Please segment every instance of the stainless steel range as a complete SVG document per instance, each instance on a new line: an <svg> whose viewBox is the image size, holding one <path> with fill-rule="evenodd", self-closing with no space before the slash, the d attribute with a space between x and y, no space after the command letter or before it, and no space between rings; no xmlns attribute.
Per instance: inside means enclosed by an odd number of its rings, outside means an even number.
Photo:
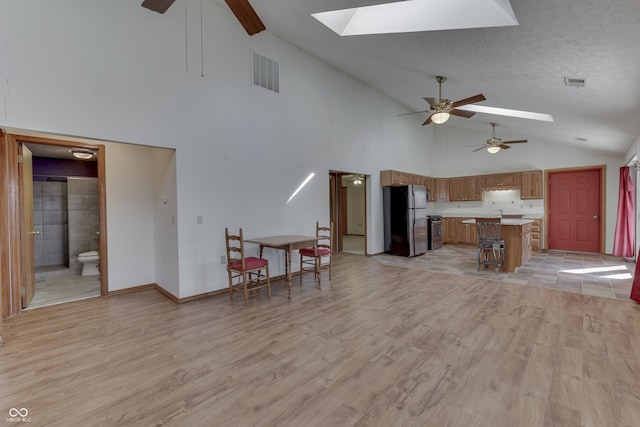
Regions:
<svg viewBox="0 0 640 427"><path fill-rule="evenodd" d="M428 250L433 250L441 248L443 245L443 223L442 216L438 215L427 215L428 221Z"/></svg>

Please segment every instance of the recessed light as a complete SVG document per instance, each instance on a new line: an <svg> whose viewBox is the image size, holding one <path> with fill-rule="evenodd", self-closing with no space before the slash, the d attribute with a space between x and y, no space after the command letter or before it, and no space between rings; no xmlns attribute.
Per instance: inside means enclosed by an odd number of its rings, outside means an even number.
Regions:
<svg viewBox="0 0 640 427"><path fill-rule="evenodd" d="M83 160L89 160L93 158L96 154L95 152L85 149L74 149L76 148L69 150L73 157Z"/></svg>

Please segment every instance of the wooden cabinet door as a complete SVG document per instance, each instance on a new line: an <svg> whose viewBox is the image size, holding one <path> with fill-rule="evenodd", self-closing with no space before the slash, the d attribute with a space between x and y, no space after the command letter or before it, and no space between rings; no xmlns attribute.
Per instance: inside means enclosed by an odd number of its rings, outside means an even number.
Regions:
<svg viewBox="0 0 640 427"><path fill-rule="evenodd" d="M520 187L520 178L521 174L519 173L505 173L507 174L502 174L500 175L499 184L502 186L512 188L516 188Z"/></svg>
<svg viewBox="0 0 640 427"><path fill-rule="evenodd" d="M464 201L465 193L465 178L449 178L449 201Z"/></svg>
<svg viewBox="0 0 640 427"><path fill-rule="evenodd" d="M467 228L466 243L474 245L476 245L478 241L477 234L477 226L474 224L466 224Z"/></svg>
<svg viewBox="0 0 640 427"><path fill-rule="evenodd" d="M439 178L435 179L436 185L435 183L436 191L436 197L435 201L439 202L444 201L450 201L449 190L449 178Z"/></svg>
<svg viewBox="0 0 640 427"><path fill-rule="evenodd" d="M484 175L482 178L482 186L485 187L495 187L499 186L500 182L500 176L497 174L494 174L490 175Z"/></svg>
<svg viewBox="0 0 640 427"><path fill-rule="evenodd" d="M542 199L543 189L542 183L543 179L541 169L536 171L527 171L521 173L521 199Z"/></svg>
<svg viewBox="0 0 640 427"><path fill-rule="evenodd" d="M481 201L482 199L481 176L473 176L471 177L466 177L464 180L464 184L465 193L463 196L465 201Z"/></svg>
<svg viewBox="0 0 640 427"><path fill-rule="evenodd" d="M461 243L466 243L467 239L467 234L468 224L464 224L462 223L463 219L458 218L456 222L456 242Z"/></svg>
<svg viewBox="0 0 640 427"><path fill-rule="evenodd" d="M443 218L444 228L443 243L456 243L456 218Z"/></svg>

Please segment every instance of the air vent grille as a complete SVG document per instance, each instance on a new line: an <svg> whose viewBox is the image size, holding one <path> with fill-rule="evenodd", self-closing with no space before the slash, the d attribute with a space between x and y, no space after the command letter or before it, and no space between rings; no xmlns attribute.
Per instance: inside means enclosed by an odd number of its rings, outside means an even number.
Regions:
<svg viewBox="0 0 640 427"><path fill-rule="evenodd" d="M585 87L586 85L586 80L582 78L573 78L565 77L564 80L566 86L581 87Z"/></svg>
<svg viewBox="0 0 640 427"><path fill-rule="evenodd" d="M273 60L270 59L255 52L253 52L253 84L259 86L277 93L279 93L279 64Z"/></svg>

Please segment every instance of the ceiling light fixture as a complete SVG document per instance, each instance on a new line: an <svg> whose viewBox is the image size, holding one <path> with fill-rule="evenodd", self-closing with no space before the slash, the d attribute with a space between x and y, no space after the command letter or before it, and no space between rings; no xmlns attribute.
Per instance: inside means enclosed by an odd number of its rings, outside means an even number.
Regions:
<svg viewBox="0 0 640 427"><path fill-rule="evenodd" d="M83 160L87 160L92 159L95 155L95 153L91 151L82 149L71 149L70 152L75 158Z"/></svg>
<svg viewBox="0 0 640 427"><path fill-rule="evenodd" d="M352 181L354 186L359 186L361 185L363 181L361 176L357 175L352 179Z"/></svg>
<svg viewBox="0 0 640 427"><path fill-rule="evenodd" d="M494 154L498 153L501 149L499 146L490 146L492 147L488 147L487 150L489 153Z"/></svg>
<svg viewBox="0 0 640 427"><path fill-rule="evenodd" d="M446 112L435 112L431 117L431 121L436 124L442 124L446 122L449 118L450 114Z"/></svg>

